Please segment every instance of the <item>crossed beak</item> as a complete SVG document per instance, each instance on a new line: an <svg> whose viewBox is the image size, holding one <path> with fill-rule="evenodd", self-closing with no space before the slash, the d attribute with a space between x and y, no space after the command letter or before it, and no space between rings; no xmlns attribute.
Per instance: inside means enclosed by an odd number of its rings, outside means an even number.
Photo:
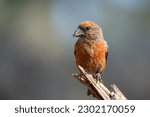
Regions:
<svg viewBox="0 0 150 117"><path fill-rule="evenodd" d="M80 37L85 35L85 32L82 30L78 28L75 32L74 31L73 37Z"/></svg>

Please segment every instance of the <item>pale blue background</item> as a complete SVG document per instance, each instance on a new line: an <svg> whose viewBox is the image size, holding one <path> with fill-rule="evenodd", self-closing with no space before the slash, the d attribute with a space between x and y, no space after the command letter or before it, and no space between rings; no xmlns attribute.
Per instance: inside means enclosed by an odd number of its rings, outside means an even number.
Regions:
<svg viewBox="0 0 150 117"><path fill-rule="evenodd" d="M96 22L103 27L104 37L109 46L109 51L108 64L106 70L103 74L102 78L107 85L107 86L111 83L115 83L122 91L128 99L150 99L150 24L150 0L49 0L0 0L0 99L94 99L91 97L86 96L86 88L70 74L78 71L76 68L74 60L73 50L76 39L72 37L73 32L75 31L79 23L85 20L91 20Z"/></svg>

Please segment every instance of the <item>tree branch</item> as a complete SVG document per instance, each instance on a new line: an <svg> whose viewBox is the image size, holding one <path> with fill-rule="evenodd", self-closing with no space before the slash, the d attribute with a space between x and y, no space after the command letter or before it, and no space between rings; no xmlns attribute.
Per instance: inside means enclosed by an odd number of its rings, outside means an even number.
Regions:
<svg viewBox="0 0 150 117"><path fill-rule="evenodd" d="M110 88L109 89L106 87L105 86L103 83L104 82L97 82L95 78L90 74L86 73L84 69L80 66L78 66L79 70L80 70L81 74L72 74L75 78L79 80L82 84L86 85L89 91L88 90L88 95L92 94L94 98L95 96L97 99L106 100L127 100L127 99L115 84L110 85Z"/></svg>

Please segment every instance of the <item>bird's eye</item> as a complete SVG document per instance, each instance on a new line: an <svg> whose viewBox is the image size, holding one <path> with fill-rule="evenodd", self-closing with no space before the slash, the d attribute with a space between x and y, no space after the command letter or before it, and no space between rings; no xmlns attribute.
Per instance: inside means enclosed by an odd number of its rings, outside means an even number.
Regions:
<svg viewBox="0 0 150 117"><path fill-rule="evenodd" d="M86 30L89 30L90 28L91 27L86 27Z"/></svg>

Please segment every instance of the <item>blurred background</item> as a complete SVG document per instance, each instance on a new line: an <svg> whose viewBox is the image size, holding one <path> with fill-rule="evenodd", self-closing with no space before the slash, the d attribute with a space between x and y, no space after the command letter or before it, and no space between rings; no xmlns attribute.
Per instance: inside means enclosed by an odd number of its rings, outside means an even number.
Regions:
<svg viewBox="0 0 150 117"><path fill-rule="evenodd" d="M115 83L128 99L150 99L150 24L150 0L101 0L46 0L0 0L0 99L95 99L90 96L88 97L86 94L87 89L70 74L75 73L79 73L75 65L75 61L73 52L74 50L74 45L77 39L72 37L73 34L80 22L87 20L91 20L99 24L103 28L105 40L108 42L109 48L109 53L106 71L103 73L102 78L107 86L111 83Z"/></svg>

